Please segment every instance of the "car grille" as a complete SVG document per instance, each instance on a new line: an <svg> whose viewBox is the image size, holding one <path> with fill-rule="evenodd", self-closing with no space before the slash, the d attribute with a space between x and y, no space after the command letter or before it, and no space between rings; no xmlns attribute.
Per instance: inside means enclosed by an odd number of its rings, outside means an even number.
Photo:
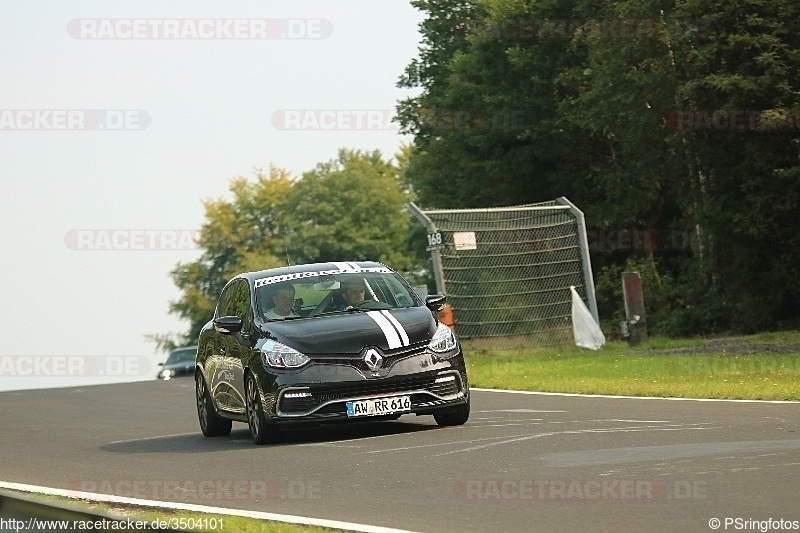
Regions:
<svg viewBox="0 0 800 533"><path fill-rule="evenodd" d="M442 374L434 374L410 378L325 384L315 385L302 389L311 393L311 396L297 397L286 397L285 393L280 396L279 409L280 414L298 415L312 412L325 413L344 413L344 400L361 397L412 393L412 405L456 396L461 393L463 380L458 372L449 372ZM292 392L299 389L288 389Z"/></svg>
<svg viewBox="0 0 800 533"><path fill-rule="evenodd" d="M383 360L380 369L389 368L397 362L403 359L423 353L427 347L427 343L418 343L418 344L399 349L382 352ZM367 366L362 354L352 356L333 357L317 356L311 357L316 365L348 365L353 367L362 372L369 372L371 369Z"/></svg>

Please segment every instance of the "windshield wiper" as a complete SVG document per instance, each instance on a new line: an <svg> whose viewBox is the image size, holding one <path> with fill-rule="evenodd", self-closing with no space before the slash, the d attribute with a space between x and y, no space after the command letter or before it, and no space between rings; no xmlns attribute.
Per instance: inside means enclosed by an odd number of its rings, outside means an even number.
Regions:
<svg viewBox="0 0 800 533"><path fill-rule="evenodd" d="M339 310L332 310L318 313L311 316L321 316L341 314L347 313L358 312L366 312L371 309L361 308L351 307L351 308Z"/></svg>
<svg viewBox="0 0 800 533"><path fill-rule="evenodd" d="M266 321L271 322L282 322L282 321L298 319L306 318L308 317L302 316L288 316L281 318L277 319L273 318L265 318Z"/></svg>

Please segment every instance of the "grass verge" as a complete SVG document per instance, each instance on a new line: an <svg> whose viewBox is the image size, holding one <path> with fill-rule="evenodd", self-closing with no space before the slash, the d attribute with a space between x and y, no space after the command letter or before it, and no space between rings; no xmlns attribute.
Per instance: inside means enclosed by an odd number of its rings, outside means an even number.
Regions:
<svg viewBox="0 0 800 533"><path fill-rule="evenodd" d="M800 332L792 331L719 339L679 339L653 338L634 349L623 342L610 342L600 351L582 350L573 346L538 348L471 348L469 344L464 345L470 382L473 387L549 392L694 398L778 400L800 401Z"/></svg>

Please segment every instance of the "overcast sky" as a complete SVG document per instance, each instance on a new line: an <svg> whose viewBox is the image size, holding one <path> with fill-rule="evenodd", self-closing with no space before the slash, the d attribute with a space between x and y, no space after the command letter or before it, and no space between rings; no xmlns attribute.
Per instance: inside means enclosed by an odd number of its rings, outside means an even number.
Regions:
<svg viewBox="0 0 800 533"><path fill-rule="evenodd" d="M47 2L35 1L0 3L0 135L2 240L0 390L151 379L164 357L144 338L144 334L183 331L186 325L167 313L169 301L179 296L168 274L179 261L191 261L199 255L189 241L203 221L202 199L227 196L229 179L274 164L298 175L335 156L340 146L379 151L391 158L406 138L389 121L397 100L409 94L396 88L397 79L417 52L421 14L403 0L216 1L96 1Z"/></svg>

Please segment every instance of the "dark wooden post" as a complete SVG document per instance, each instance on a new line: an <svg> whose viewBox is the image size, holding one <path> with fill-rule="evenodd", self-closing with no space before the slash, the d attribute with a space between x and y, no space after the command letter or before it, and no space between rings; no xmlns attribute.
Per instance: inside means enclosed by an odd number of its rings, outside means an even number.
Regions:
<svg viewBox="0 0 800 533"><path fill-rule="evenodd" d="M636 346L647 339L647 333L645 309L642 284L641 278L639 272L624 272L622 275L622 283L625 305L626 317L629 333L628 341L630 346Z"/></svg>

